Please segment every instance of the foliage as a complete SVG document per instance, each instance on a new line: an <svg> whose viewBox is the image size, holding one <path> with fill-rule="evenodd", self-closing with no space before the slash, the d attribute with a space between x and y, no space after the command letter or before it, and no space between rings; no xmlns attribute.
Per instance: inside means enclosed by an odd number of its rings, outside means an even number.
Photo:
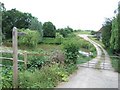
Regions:
<svg viewBox="0 0 120 90"><path fill-rule="evenodd" d="M2 19L2 11L4 11L4 4L0 2L0 46L2 43L2 39L3 35L2 32L2 21L1 23Z"/></svg>
<svg viewBox="0 0 120 90"><path fill-rule="evenodd" d="M119 12L116 18L113 19L112 24L112 33L110 41L111 49L118 53L120 53L120 12Z"/></svg>
<svg viewBox="0 0 120 90"><path fill-rule="evenodd" d="M56 30L64 37L66 37L73 32L73 29L69 27L65 28L63 30L63 28Z"/></svg>
<svg viewBox="0 0 120 90"><path fill-rule="evenodd" d="M63 37L60 33L56 33L56 39L55 37L56 41L56 44L61 44L63 40Z"/></svg>
<svg viewBox="0 0 120 90"><path fill-rule="evenodd" d="M29 27L31 19L32 18L34 17L29 13L23 13L15 9L10 9L12 10L3 11L2 16L2 32L5 36L6 39L12 38L12 28L15 27L20 28L18 29L24 28L25 28L25 29Z"/></svg>
<svg viewBox="0 0 120 90"><path fill-rule="evenodd" d="M85 50L89 50L89 52L93 52L94 53L95 52L96 54L96 49L90 42L85 40L81 38L79 39L80 43L80 48Z"/></svg>
<svg viewBox="0 0 120 90"><path fill-rule="evenodd" d="M70 39L64 42L63 44L63 48L65 52L65 54L67 58L65 61L65 63L69 63L68 64L72 63L76 64L77 57L79 49L79 47L80 43L78 39L74 38L72 39L71 37Z"/></svg>
<svg viewBox="0 0 120 90"><path fill-rule="evenodd" d="M46 37L53 37L51 38L55 37L56 33L56 28L53 24L52 22L45 22L43 25L42 30L43 28L43 36Z"/></svg>
<svg viewBox="0 0 120 90"><path fill-rule="evenodd" d="M120 58L116 57L117 58L113 57L112 56L111 61L112 65L115 70L116 71L120 73Z"/></svg>
<svg viewBox="0 0 120 90"><path fill-rule="evenodd" d="M43 39L42 43L47 44L55 44L56 40L55 42L55 38L43 38Z"/></svg>
<svg viewBox="0 0 120 90"><path fill-rule="evenodd" d="M96 31L91 31L91 35L95 35L96 33Z"/></svg>
<svg viewBox="0 0 120 90"><path fill-rule="evenodd" d="M72 74L74 72L76 72L74 71L78 69L79 68L75 65L77 64L68 64L65 66L65 70L69 73L67 74Z"/></svg>
<svg viewBox="0 0 120 90"><path fill-rule="evenodd" d="M117 18L114 18L112 24L112 33L110 42L111 46L111 48L116 50L117 48L118 47L120 47L116 44L119 44L117 42L118 38L115 38L118 36L116 36L118 32L115 31L118 31L118 25ZM116 46L116 45L117 45L118 46Z"/></svg>
<svg viewBox="0 0 120 90"><path fill-rule="evenodd" d="M53 44L60 45L62 43L63 39L61 36L60 37L52 38L43 38L42 43L45 44Z"/></svg>
<svg viewBox="0 0 120 90"><path fill-rule="evenodd" d="M2 88L12 88L12 77L13 79L12 75L13 71L12 73L12 67L8 66L4 67L3 66L1 71L3 72L1 72L2 76L2 78L1 76L2 82L1 81L2 84Z"/></svg>
<svg viewBox="0 0 120 90"><path fill-rule="evenodd" d="M81 54L80 53L77 60L77 64L80 64L85 63L91 60L92 58L93 57L88 57L84 56Z"/></svg>
<svg viewBox="0 0 120 90"><path fill-rule="evenodd" d="M67 76L68 76L67 74L62 67L60 67L56 64L57 65L45 66L40 69L42 70L37 70L36 68L35 72L26 71L21 73L19 76L20 76L19 81L20 83L19 84L20 88L51 88L55 87L58 83L60 81L66 81Z"/></svg>
<svg viewBox="0 0 120 90"><path fill-rule="evenodd" d="M116 14L116 15L112 20L112 21L109 19L106 20L106 22L103 27L102 34L102 40L104 45L109 48L114 52L112 53L120 53L120 5L118 5L118 14Z"/></svg>
<svg viewBox="0 0 120 90"><path fill-rule="evenodd" d="M112 27L112 21L110 19L106 19L105 23L102 28L102 41L105 46L105 47L109 48L110 44L111 31Z"/></svg>
<svg viewBox="0 0 120 90"><path fill-rule="evenodd" d="M40 70L36 69L33 71L31 70L19 71L19 88L52 88L56 86L59 82L64 81L68 81L68 76L76 70L78 68L74 65L65 65L67 66L56 64L50 65L51 64L43 66ZM12 75L13 71L12 73L12 67L8 66L10 67L4 67L2 70L2 88L12 88L13 84L12 86L12 77L13 79Z"/></svg>
<svg viewBox="0 0 120 90"><path fill-rule="evenodd" d="M30 24L29 29L33 30L37 30L40 34L40 43L42 40L43 33L42 28L42 23L37 20L39 19L35 18L32 18Z"/></svg>
<svg viewBox="0 0 120 90"><path fill-rule="evenodd" d="M29 55L28 58L29 62L28 60L28 65L27 65L29 69L35 68L39 69L44 65L47 63L51 63L50 62L47 56L41 56Z"/></svg>
<svg viewBox="0 0 120 90"><path fill-rule="evenodd" d="M40 35L39 35L38 31L35 31L27 29L21 29L18 31L26 34L22 36L19 36L19 45L24 45L30 47L36 47L39 41L39 39Z"/></svg>

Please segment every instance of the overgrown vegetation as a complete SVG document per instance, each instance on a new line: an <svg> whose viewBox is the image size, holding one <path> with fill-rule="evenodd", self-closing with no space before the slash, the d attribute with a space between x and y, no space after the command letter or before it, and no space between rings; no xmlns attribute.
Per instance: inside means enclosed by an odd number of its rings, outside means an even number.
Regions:
<svg viewBox="0 0 120 90"><path fill-rule="evenodd" d="M67 36L73 32L73 29L68 26L66 27L68 28L62 28L57 30L57 32L61 34L64 38L67 37L69 37Z"/></svg>
<svg viewBox="0 0 120 90"><path fill-rule="evenodd" d="M112 17L114 18L110 20L111 19L107 19L105 24L103 25L102 30L103 28L102 33L102 41L105 46L105 48L107 48L109 52L110 50L112 54L110 55L117 57L115 56L120 57L120 4L118 4L118 10L117 8L118 13L114 16L116 17ZM118 59L116 58L111 58L112 60L112 64L115 69L115 70L119 72L120 68L119 67L119 57Z"/></svg>
<svg viewBox="0 0 120 90"><path fill-rule="evenodd" d="M110 56L112 66L114 69L116 71L120 73L120 63L119 60L120 62L120 57L115 55L114 53L113 55L113 51L109 49L106 49L108 53ZM98 43L103 47L105 48L104 44L100 41L99 41L92 37L90 37L91 39Z"/></svg>
<svg viewBox="0 0 120 90"><path fill-rule="evenodd" d="M19 29L21 30L17 30L20 32L26 35L19 36L19 38L18 40L20 47L21 45L31 47L36 47L39 41L40 37L40 35L38 31L31 30L27 29L28 30L24 29Z"/></svg>
<svg viewBox="0 0 120 90"><path fill-rule="evenodd" d="M114 52L112 53L118 53L119 55L120 51L120 26L119 28L120 24L120 18L119 20L120 16L120 5L118 5L118 14L116 14L115 18L114 16L112 20L108 19L107 18L106 22L103 27L102 34L102 40L105 46L111 50Z"/></svg>
<svg viewBox="0 0 120 90"><path fill-rule="evenodd" d="M88 52L95 52L95 50L92 45L88 42L78 37L74 34L74 30L68 26L65 28L56 30L55 24L54 26L52 22L45 22L42 26L42 23L38 21L38 19L34 17L29 13L23 13L15 9L7 10L7 12L5 8L3 3L2 5L3 19L2 18L3 28L2 26L3 32L2 30L3 38L3 45L10 46L11 48L12 44L12 29L15 25L17 27L19 32L23 35L18 37L18 46L21 50L20 51L24 53L24 50L28 53L27 58L27 67L25 71L24 64L25 63L19 63L18 61L19 79L19 83L18 88L52 88L56 86L59 82L68 80L68 76L77 70L77 60L81 57L79 53L79 50L88 50ZM12 76L13 74L12 69L13 69L12 65L13 63L11 61L3 60L2 65L4 65L1 72L2 72L2 88L13 88L13 81L12 83L13 78ZM1 55L4 57L12 58L12 54L4 53ZM19 60L24 60L23 56L19 54L18 57ZM83 59L87 60L86 61L91 59L92 58L88 58L84 57ZM37 55L40 54L42 55Z"/></svg>
<svg viewBox="0 0 120 90"><path fill-rule="evenodd" d="M59 64L54 64L56 65L45 66L43 67L39 70L36 69L34 72L34 73L29 71L25 71L21 72L19 76L20 76L20 80L19 78L20 84L20 88L51 88L55 87L58 83L58 82L62 81L66 81L67 79L68 73L61 67L57 65ZM31 77L32 76L34 77Z"/></svg>
<svg viewBox="0 0 120 90"><path fill-rule="evenodd" d="M106 21L102 28L102 41L106 48L109 48L110 44L111 33L112 25L112 21L110 19L106 19Z"/></svg>
<svg viewBox="0 0 120 90"><path fill-rule="evenodd" d="M19 88L52 88L58 85L58 83L62 81L66 81L68 80L68 76L74 72L77 68L78 60L82 57L78 52L80 48L83 50L88 50L88 52L91 51L91 52L95 50L91 48L93 48L92 46L89 42L85 41L79 37L78 37L73 34L71 34L66 38L62 38L62 45L63 46L59 45L59 49L57 44L56 44L57 46L55 50L55 48L54 44L46 44L47 46L44 47L45 44L42 45L44 46L40 46L43 44L39 44L36 48L30 50L26 48L26 50L27 50L31 53L37 54L37 53L41 54L45 54L47 53L51 56L40 56L28 55L28 59L27 70L25 70L24 65L23 63L19 63ZM4 81L3 88L8 88L12 87L12 74L10 70L10 74L6 74L4 78L4 75L2 79ZM4 57L12 57L12 55L10 54L3 54ZM49 46L47 45L52 45L54 46L52 50L48 50L51 48L46 48ZM7 65L8 67L13 64L12 63L8 63L4 62L4 65ZM92 58L87 58L85 57L81 59L82 61L82 59L87 61L91 59ZM23 56L19 55L18 59L23 60ZM60 53L63 54L65 53L65 58L62 54L61 56ZM51 41L53 41L55 38L53 40L53 37ZM83 45L83 42L87 42L85 43ZM57 49L58 47L57 53L56 51L55 51ZM6 70L8 69L6 68L5 68ZM63 51L58 51L61 50ZM10 76L11 78L8 77ZM81 57L78 57L79 56ZM4 79L5 78L7 79Z"/></svg>
<svg viewBox="0 0 120 90"><path fill-rule="evenodd" d="M116 71L120 73L120 57L111 57L111 61L112 65L115 70Z"/></svg>
<svg viewBox="0 0 120 90"><path fill-rule="evenodd" d="M43 36L45 37L49 37L54 38L56 34L56 28L53 24L52 22L45 22L43 25L42 30L43 28Z"/></svg>
<svg viewBox="0 0 120 90"><path fill-rule="evenodd" d="M67 58L65 61L65 63L67 63L72 64L70 63L76 64L77 58L77 57L79 53L78 50L79 52L80 44L79 39L74 38L70 38L70 39L66 41L63 43L63 47L65 52L65 54Z"/></svg>

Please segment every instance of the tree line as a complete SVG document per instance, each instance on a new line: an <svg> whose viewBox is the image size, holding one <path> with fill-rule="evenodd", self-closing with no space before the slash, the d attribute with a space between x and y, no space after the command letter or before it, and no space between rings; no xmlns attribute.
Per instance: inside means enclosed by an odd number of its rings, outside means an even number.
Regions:
<svg viewBox="0 0 120 90"><path fill-rule="evenodd" d="M106 19L104 25L103 23L102 32L102 41L106 48L107 48L113 52L115 54L120 54L120 4L118 4L118 8L115 12L116 15L114 15L116 16L111 19L109 18Z"/></svg>
<svg viewBox="0 0 120 90"><path fill-rule="evenodd" d="M37 30L40 34L40 38L47 37L54 38L56 37L56 33L60 33L63 37L66 37L68 34L69 33L73 31L73 29L69 27L60 29L56 29L56 26L51 22L50 21L46 22L45 21L42 25L42 22L39 21L38 18L37 18L31 15L33 14L29 13L24 13L15 9L7 10L6 9L4 5L5 4L0 2L1 5L0 10L2 13L2 37L3 41L6 40L11 39L12 37L12 28L15 27L19 28L20 29L25 28L23 29Z"/></svg>

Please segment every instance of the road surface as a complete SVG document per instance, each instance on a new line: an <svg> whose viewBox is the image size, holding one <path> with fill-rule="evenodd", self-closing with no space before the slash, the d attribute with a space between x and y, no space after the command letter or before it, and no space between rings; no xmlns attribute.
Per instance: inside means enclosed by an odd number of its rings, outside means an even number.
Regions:
<svg viewBox="0 0 120 90"><path fill-rule="evenodd" d="M101 46L88 38L87 35L79 35L79 36L92 43L95 47L97 51L97 57L90 61L91 65L88 67L92 67L94 68L89 68L81 67L81 65L78 65L78 69L77 72L70 76L68 82L63 82L59 84L56 88L118 88L118 73L114 71L111 65L109 56L107 52L101 47L103 46ZM100 69L94 69L98 63L98 61L99 63L100 61L99 66ZM86 66L87 63L83 64L82 65L82 66ZM92 64L93 63L95 64Z"/></svg>

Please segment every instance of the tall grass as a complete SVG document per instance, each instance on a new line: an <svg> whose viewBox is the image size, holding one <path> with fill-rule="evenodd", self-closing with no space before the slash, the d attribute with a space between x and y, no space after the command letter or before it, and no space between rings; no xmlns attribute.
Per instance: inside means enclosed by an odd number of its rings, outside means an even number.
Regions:
<svg viewBox="0 0 120 90"><path fill-rule="evenodd" d="M36 68L35 72L25 71L20 73L19 78L19 84L20 88L53 88L58 85L59 82L63 81L67 81L68 79L69 74L72 73L73 70L74 72L75 68L73 65L72 67L70 66L66 67L68 66L64 67L66 66L60 66L57 64L55 64L50 66L45 66L39 70L37 69Z"/></svg>
<svg viewBox="0 0 120 90"><path fill-rule="evenodd" d="M120 58L116 57L111 57L111 61L112 65L115 70L116 71L120 73Z"/></svg>

